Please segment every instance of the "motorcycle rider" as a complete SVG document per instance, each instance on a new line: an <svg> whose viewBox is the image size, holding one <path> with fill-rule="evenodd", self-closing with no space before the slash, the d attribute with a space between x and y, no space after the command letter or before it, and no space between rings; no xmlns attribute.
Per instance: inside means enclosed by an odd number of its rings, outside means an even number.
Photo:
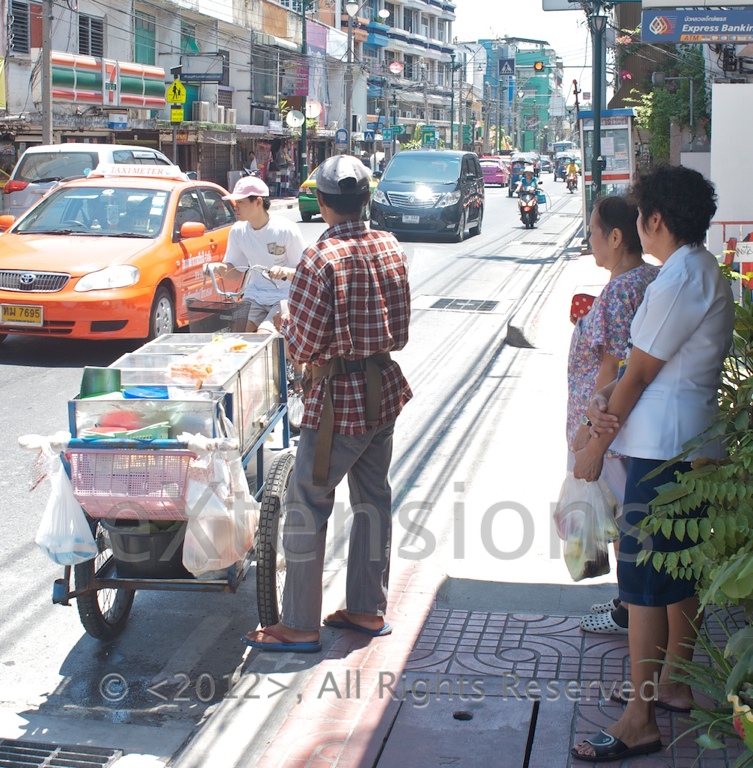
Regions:
<svg viewBox="0 0 753 768"><path fill-rule="evenodd" d="M575 189L577 189L578 169L574 159L571 158L566 168L566 183L570 184L571 182Z"/></svg>
<svg viewBox="0 0 753 768"><path fill-rule="evenodd" d="M534 175L534 170L532 166L526 166L523 176L518 183L515 190L519 198L519 210L523 223L528 227L532 227L539 217L537 193L538 184ZM524 208L530 205L531 211L527 213Z"/></svg>

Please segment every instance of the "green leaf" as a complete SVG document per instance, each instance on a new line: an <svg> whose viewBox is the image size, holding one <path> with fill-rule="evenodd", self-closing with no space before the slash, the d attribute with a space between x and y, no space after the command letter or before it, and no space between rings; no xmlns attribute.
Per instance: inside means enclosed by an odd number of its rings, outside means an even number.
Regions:
<svg viewBox="0 0 753 768"><path fill-rule="evenodd" d="M711 522L706 518L701 518L699 522L699 532L700 536L703 541L707 541L711 538L712 527Z"/></svg>
<svg viewBox="0 0 753 768"><path fill-rule="evenodd" d="M662 567L665 557L665 553L659 552L654 552L652 558L652 563L654 567L657 572L661 571Z"/></svg>
<svg viewBox="0 0 753 768"><path fill-rule="evenodd" d="M653 500L650 505L653 507L670 504L682 498L690 493L690 490L678 484L669 484L661 487L668 489L659 493Z"/></svg>
<svg viewBox="0 0 753 768"><path fill-rule="evenodd" d="M679 519L674 521L674 531L675 535L680 542L684 539L686 530L686 519Z"/></svg>
<svg viewBox="0 0 753 768"><path fill-rule="evenodd" d="M698 521L694 518L692 518L687 521L687 533L691 540L695 543L698 541L699 530L698 529Z"/></svg>
<svg viewBox="0 0 753 768"><path fill-rule="evenodd" d="M689 565L692 561L691 552L690 554L690 549L684 549L680 551L680 560L683 565Z"/></svg>
<svg viewBox="0 0 753 768"><path fill-rule="evenodd" d="M669 519L665 519L661 524L661 531L664 537L668 538L671 536L673 528L673 521Z"/></svg>
<svg viewBox="0 0 753 768"><path fill-rule="evenodd" d="M705 749L710 749L712 750L725 748L725 743L715 738L708 733L704 733L696 738L696 742Z"/></svg>

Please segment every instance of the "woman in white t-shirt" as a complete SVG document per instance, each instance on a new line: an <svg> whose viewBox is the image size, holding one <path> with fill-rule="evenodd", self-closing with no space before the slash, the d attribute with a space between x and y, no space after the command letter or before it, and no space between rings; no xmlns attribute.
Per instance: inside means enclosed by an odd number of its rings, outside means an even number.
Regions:
<svg viewBox="0 0 753 768"><path fill-rule="evenodd" d="M276 284L258 272L252 273L242 299L249 304L247 332L255 332L264 321L271 331L274 314L281 312L281 301L288 298L290 284L289 280L301 259L306 246L298 226L282 216L270 215L269 187L258 177L242 177L236 184L233 193L223 198L234 201L239 221L233 225L229 234L224 260L225 270L219 272L231 280L238 278L251 267L259 265L269 268L271 277L276 279Z"/></svg>
<svg viewBox="0 0 753 768"><path fill-rule="evenodd" d="M689 686L670 679L678 671L669 660L692 658L698 600L693 579L672 578L664 569L656 570L651 560L638 566L637 557L642 549L675 553L693 544L657 533L647 542L640 526L660 485L675 480L675 472L689 470L688 460L703 456L717 458L724 452L718 441L707 441L682 462L677 461L648 481L644 475L681 453L685 443L703 433L714 421L718 408L717 394L724 360L730 348L734 323L732 291L714 256L703 247L706 232L716 209L714 187L699 173L688 168L664 166L637 180L632 193L639 210L638 228L644 250L663 264L657 278L650 284L631 324L631 347L623 375L594 395L587 413L593 423L591 440L576 456L574 474L590 481L598 479L607 447L629 457L621 529L617 578L620 598L630 604L629 642L631 666L630 690L614 696L627 705L621 719L572 749L575 759L603 763L662 749L655 711L688 712L693 699ZM705 513L699 509L689 514L696 517ZM666 656L666 664L653 661Z"/></svg>

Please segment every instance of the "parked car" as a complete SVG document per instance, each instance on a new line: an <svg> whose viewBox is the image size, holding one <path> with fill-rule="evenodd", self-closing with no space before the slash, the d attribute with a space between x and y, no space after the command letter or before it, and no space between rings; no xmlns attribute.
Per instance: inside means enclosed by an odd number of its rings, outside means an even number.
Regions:
<svg viewBox="0 0 753 768"><path fill-rule="evenodd" d="M298 205L302 222L310 222L313 216L320 215L320 209L316 192L316 178L318 171L318 167L312 171L307 179L301 184L298 194ZM377 185L377 180L370 172L370 187L372 194ZM365 218L368 218L368 205L366 209L366 214Z"/></svg>
<svg viewBox="0 0 753 768"><path fill-rule="evenodd" d="M506 166L499 158L489 157L481 157L480 163L485 185L489 186L495 184L504 187L508 184L509 174Z"/></svg>
<svg viewBox="0 0 753 768"><path fill-rule="evenodd" d="M152 148L126 145L107 144L67 143L56 145L42 145L28 148L20 158L3 190L3 212L18 216L34 204L51 189L64 181L85 177L101 163L114 164L172 166L171 161L162 153Z"/></svg>
<svg viewBox="0 0 753 768"><path fill-rule="evenodd" d="M185 297L204 293L203 263L223 259L229 231L236 218L232 204L222 199L228 192L211 182L192 182L174 166L162 168L126 165L100 166L86 178L60 185L16 221L11 215L0 216L0 243L0 342L9 334L84 339L152 338L173 331L189 322Z"/></svg>
<svg viewBox="0 0 753 768"><path fill-rule="evenodd" d="M458 151L406 150L398 153L392 158L372 195L371 212L371 229L384 229L399 234L450 234L458 242L462 241L468 228L471 234L481 233L484 211L484 181L479 159L474 153Z"/></svg>
<svg viewBox="0 0 753 768"><path fill-rule="evenodd" d="M552 161L549 157L545 155L540 155L540 169L541 173L551 173L553 169Z"/></svg>

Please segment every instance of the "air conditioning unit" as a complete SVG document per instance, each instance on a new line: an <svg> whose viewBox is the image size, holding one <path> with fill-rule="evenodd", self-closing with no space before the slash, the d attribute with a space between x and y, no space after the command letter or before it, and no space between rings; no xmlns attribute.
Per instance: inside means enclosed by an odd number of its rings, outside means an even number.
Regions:
<svg viewBox="0 0 753 768"><path fill-rule="evenodd" d="M253 108L252 113L252 124L264 126L268 126L270 118L270 110L266 110L257 108Z"/></svg>
<svg viewBox="0 0 753 768"><path fill-rule="evenodd" d="M339 125L338 121L332 121L328 123L328 130L334 131L338 129Z"/></svg>
<svg viewBox="0 0 753 768"><path fill-rule="evenodd" d="M209 102L203 101L195 101L192 105L192 120L200 122L209 122L210 112L210 106Z"/></svg>
<svg viewBox="0 0 753 768"><path fill-rule="evenodd" d="M225 120L226 124L236 124L237 120L237 113L236 109L232 108L226 108L225 113Z"/></svg>
<svg viewBox="0 0 753 768"><path fill-rule="evenodd" d="M217 105L216 109L217 113L217 123L221 124L225 124L225 113L226 111L224 105Z"/></svg>

